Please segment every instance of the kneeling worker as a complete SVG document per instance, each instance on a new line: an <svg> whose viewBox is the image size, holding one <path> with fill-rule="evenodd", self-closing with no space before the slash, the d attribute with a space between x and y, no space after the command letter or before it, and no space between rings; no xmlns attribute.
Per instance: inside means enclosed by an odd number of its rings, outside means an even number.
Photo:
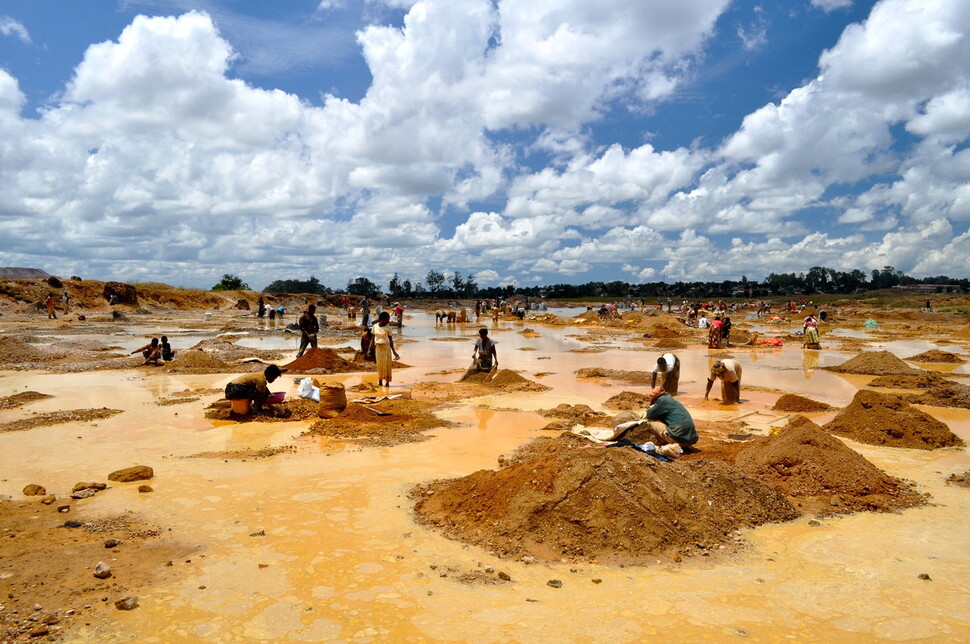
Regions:
<svg viewBox="0 0 970 644"><path fill-rule="evenodd" d="M650 422L649 427L651 432L655 437L655 443L659 446L674 443L684 446L689 446L697 443L698 437L693 420L686 408L661 387L656 387L649 394L651 403L646 412L646 420L651 421L656 421L663 424L664 430Z"/></svg>
<svg viewBox="0 0 970 644"><path fill-rule="evenodd" d="M265 410L272 411L272 405L267 401L270 395L268 384L273 382L282 374L282 370L276 365L268 365L262 373L253 373L245 374L234 379L225 386L225 397L231 401L246 401L250 403L253 410L258 411Z"/></svg>
<svg viewBox="0 0 970 644"><path fill-rule="evenodd" d="M657 359L657 362L652 374L651 385L651 389L657 386L658 373L660 376L660 387L672 396L676 395L678 391L680 368L680 362L678 357L671 353L666 353Z"/></svg>
<svg viewBox="0 0 970 644"><path fill-rule="evenodd" d="M718 360L713 364L708 379L705 392L705 400L707 400L715 379L721 379L721 394L722 402L726 404L740 402L740 393L742 370L741 364L737 360L731 359Z"/></svg>

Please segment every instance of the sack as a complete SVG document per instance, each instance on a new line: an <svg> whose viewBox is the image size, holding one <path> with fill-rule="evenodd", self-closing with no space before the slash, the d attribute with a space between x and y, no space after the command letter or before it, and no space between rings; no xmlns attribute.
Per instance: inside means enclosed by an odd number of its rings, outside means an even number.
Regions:
<svg viewBox="0 0 970 644"><path fill-rule="evenodd" d="M299 382L298 391L299 396L303 398L313 400L319 403L320 397L320 388L314 385L312 378L304 378Z"/></svg>
<svg viewBox="0 0 970 644"><path fill-rule="evenodd" d="M318 416L321 418L333 418L341 414L345 409L347 405L346 395L344 385L340 383L325 384L320 388L319 397Z"/></svg>

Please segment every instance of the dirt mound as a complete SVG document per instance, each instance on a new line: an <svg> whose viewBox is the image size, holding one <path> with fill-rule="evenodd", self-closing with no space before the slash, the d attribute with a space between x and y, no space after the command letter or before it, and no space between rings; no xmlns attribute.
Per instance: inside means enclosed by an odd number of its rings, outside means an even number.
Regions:
<svg viewBox="0 0 970 644"><path fill-rule="evenodd" d="M0 433L16 431L23 431L36 428L71 422L86 422L103 419L122 413L122 410L101 408L99 409L88 409L66 410L33 415L21 420L0 424Z"/></svg>
<svg viewBox="0 0 970 644"><path fill-rule="evenodd" d="M958 364L964 362L963 358L956 354L944 351L934 349L906 358L906 360L916 362L942 363L953 364Z"/></svg>
<svg viewBox="0 0 970 644"><path fill-rule="evenodd" d="M33 391L25 391L0 398L0 410L13 409L24 405L28 403L43 399L52 398L53 396Z"/></svg>
<svg viewBox="0 0 970 644"><path fill-rule="evenodd" d="M953 383L939 373L924 371L917 371L916 373L904 375L890 375L878 376L867 384L871 387L915 389L924 389L937 386L941 386Z"/></svg>
<svg viewBox="0 0 970 644"><path fill-rule="evenodd" d="M190 349L177 352L174 360L164 365L163 370L170 373L197 374L204 374L225 373L239 370L237 366L232 366L215 356L203 351Z"/></svg>
<svg viewBox="0 0 970 644"><path fill-rule="evenodd" d="M350 372L365 370L369 371L370 367L352 362L342 357L334 349L320 348L309 348L303 356L283 366L290 372L301 374L326 374Z"/></svg>
<svg viewBox="0 0 970 644"><path fill-rule="evenodd" d="M849 406L845 407L835 418L824 426L826 430L859 442L876 445L929 450L945 447L964 445L963 441L951 432L947 425L896 397L868 390L859 390Z"/></svg>
<svg viewBox="0 0 970 644"><path fill-rule="evenodd" d="M628 391L624 391L611 397L605 401L604 406L610 409L622 411L643 410L650 406L650 401L649 397L643 394Z"/></svg>
<svg viewBox="0 0 970 644"><path fill-rule="evenodd" d="M572 429L575 425L580 424L590 427L608 427L610 423L610 416L604 413L595 411L586 404L571 405L564 403L552 409L541 409L536 412L542 416L561 419L541 429L549 431L566 431Z"/></svg>
<svg viewBox="0 0 970 644"><path fill-rule="evenodd" d="M970 339L970 324L969 324L957 330L954 335L960 338Z"/></svg>
<svg viewBox="0 0 970 644"><path fill-rule="evenodd" d="M794 394L783 394L776 402L772 409L775 410L789 412L817 412L828 411L835 408L827 404Z"/></svg>
<svg viewBox="0 0 970 644"><path fill-rule="evenodd" d="M961 474L954 473L949 476L946 483L950 484L950 483L964 487L970 487L970 470L969 470Z"/></svg>
<svg viewBox="0 0 970 644"><path fill-rule="evenodd" d="M901 481L887 475L859 454L806 418L799 416L797 422L791 422L775 435L758 441L736 455L735 465L738 469L772 486L788 497L798 497L810 506L816 506L821 514L841 513L862 510L890 511L925 503L923 497ZM815 503L801 497L815 497Z"/></svg>
<svg viewBox="0 0 970 644"><path fill-rule="evenodd" d="M650 334L653 338L678 338L692 333L692 329L669 314L653 310L644 311L630 311L622 315L618 323Z"/></svg>
<svg viewBox="0 0 970 644"><path fill-rule="evenodd" d="M970 409L970 386L953 382L946 383L934 386L924 393L905 396L905 400L910 403L931 406Z"/></svg>
<svg viewBox="0 0 970 644"><path fill-rule="evenodd" d="M39 362L49 359L48 354L13 336L2 336L0 339L0 363L20 364L24 363Z"/></svg>
<svg viewBox="0 0 970 644"><path fill-rule="evenodd" d="M776 490L718 461L661 462L630 448L580 449L590 443L569 434L554 438L540 438L518 451L508 465L498 470L481 470L463 478L429 483L415 489L417 520L439 528L449 537L484 547L500 556L515 557L530 555L543 560L593 560L612 563L653 563L658 555L675 555L710 549L729 542L729 535L741 528L797 518L798 512Z"/></svg>
<svg viewBox="0 0 970 644"><path fill-rule="evenodd" d="M912 374L918 371L888 351L879 351L877 352L864 352L837 366L824 367L829 370L841 373L872 375L889 375Z"/></svg>
<svg viewBox="0 0 970 644"><path fill-rule="evenodd" d="M235 414L231 411L230 402L224 399L215 402L205 409L205 417L211 420L244 422L284 422L317 419L319 404L312 400L296 397L287 399L284 403L275 405L272 412L256 412L246 415ZM269 389L273 389L272 383Z"/></svg>
<svg viewBox="0 0 970 644"><path fill-rule="evenodd" d="M463 383L478 384L484 384L493 389L499 389L506 392L527 391L533 392L548 391L550 387L525 378L514 371L507 369L498 370L489 380L487 373L481 373L473 374L464 380Z"/></svg>
<svg viewBox="0 0 970 644"><path fill-rule="evenodd" d="M317 420L307 431L308 435L347 439L352 439L365 444L380 446L387 446L410 442L422 441L429 438L421 433L439 427L451 427L453 423L434 416L432 412L437 405L431 402L408 399L382 401L364 406L358 403L350 402L345 410L334 418ZM375 409L387 415L380 416L373 411Z"/></svg>
<svg viewBox="0 0 970 644"><path fill-rule="evenodd" d="M594 367L578 369L575 373L579 378L603 378L628 382L634 384L650 384L652 373L644 371L632 371L609 369Z"/></svg>

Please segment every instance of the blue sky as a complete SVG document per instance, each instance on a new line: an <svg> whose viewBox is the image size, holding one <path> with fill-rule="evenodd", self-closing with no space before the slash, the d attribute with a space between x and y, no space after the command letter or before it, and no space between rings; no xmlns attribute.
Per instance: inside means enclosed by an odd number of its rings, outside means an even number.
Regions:
<svg viewBox="0 0 970 644"><path fill-rule="evenodd" d="M384 285L393 274L419 282L429 270L476 275L480 284L736 279L825 266L870 271L890 264L915 276L970 275L970 4L962 0L795 0L773 3L685 0L674 3L560 0L331 0L285 3L167 0L83 3L35 0L0 5L0 265L36 266L60 275L209 287L224 273L236 273L256 288L276 279L316 277L335 288L362 274Z"/></svg>

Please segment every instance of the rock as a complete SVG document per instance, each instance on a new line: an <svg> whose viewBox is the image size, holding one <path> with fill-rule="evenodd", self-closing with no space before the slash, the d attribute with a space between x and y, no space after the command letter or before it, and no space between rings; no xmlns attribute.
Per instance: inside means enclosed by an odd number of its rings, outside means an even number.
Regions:
<svg viewBox="0 0 970 644"><path fill-rule="evenodd" d="M490 566L486 566L484 569L485 572L490 574L494 572L494 568Z"/></svg>
<svg viewBox="0 0 970 644"><path fill-rule="evenodd" d="M124 321L128 320L128 316L123 313L122 311L118 310L112 310L112 318L115 320Z"/></svg>
<svg viewBox="0 0 970 644"><path fill-rule="evenodd" d="M115 471L108 475L108 481L129 482L143 480L147 480L153 478L154 473L152 467L141 465L138 465Z"/></svg>
<svg viewBox="0 0 970 644"><path fill-rule="evenodd" d="M49 505L53 504L56 500L56 496L52 494L51 494L47 496L45 496L42 500L41 498L41 503L45 505Z"/></svg>
<svg viewBox="0 0 970 644"><path fill-rule="evenodd" d="M265 530L260 530L249 535L251 537L265 537L266 535ZM434 569L433 565L431 569Z"/></svg>
<svg viewBox="0 0 970 644"><path fill-rule="evenodd" d="M241 310L250 310L251 308L250 303L245 299L239 299L236 305L236 309Z"/></svg>
<svg viewBox="0 0 970 644"><path fill-rule="evenodd" d="M83 525L81 522L77 521L69 520L69 521L64 522L63 527L72 528L78 528L82 526Z"/></svg>
<svg viewBox="0 0 970 644"><path fill-rule="evenodd" d="M138 488L138 492L141 493L149 493L153 492L153 488L151 486L142 484Z"/></svg>
<svg viewBox="0 0 970 644"><path fill-rule="evenodd" d="M109 566L103 562L99 562L94 569L93 574L95 578L102 579L106 579L112 576L112 572Z"/></svg>
<svg viewBox="0 0 970 644"><path fill-rule="evenodd" d="M60 513L66 513L70 512L71 506L69 505L60 505L62 506L58 506L57 511Z"/></svg>
<svg viewBox="0 0 970 644"><path fill-rule="evenodd" d="M23 488L23 494L26 496L42 496L47 494L46 488L40 485L34 484L29 484Z"/></svg>
<svg viewBox="0 0 970 644"><path fill-rule="evenodd" d="M133 610L139 606L138 597L136 596L127 596L123 598L118 600L114 604L117 610Z"/></svg>
<svg viewBox="0 0 970 644"><path fill-rule="evenodd" d="M821 526L821 522L815 519L812 519L808 521L808 525L811 527L817 527Z"/></svg>
<svg viewBox="0 0 970 644"><path fill-rule="evenodd" d="M63 283L60 279L55 276L51 276L46 279L46 283L50 286L54 288L63 288Z"/></svg>
<svg viewBox="0 0 970 644"><path fill-rule="evenodd" d="M136 289L132 286L126 283L110 281L105 284L103 290L103 297L110 302L113 294L116 298L115 303L119 304L138 305L138 298Z"/></svg>
<svg viewBox="0 0 970 644"><path fill-rule="evenodd" d="M82 499L91 497L95 495L99 490L95 488L88 488L72 493L71 498L76 499Z"/></svg>
<svg viewBox="0 0 970 644"><path fill-rule="evenodd" d="M555 588L561 588L562 586L562 581L557 579L548 580L546 585Z"/></svg>
<svg viewBox="0 0 970 644"><path fill-rule="evenodd" d="M114 538L110 538L104 542L104 547L109 549L116 547L121 544L121 540Z"/></svg>
<svg viewBox="0 0 970 644"><path fill-rule="evenodd" d="M497 575L499 579L500 579L504 581L511 581L511 578L509 574L503 571L499 571Z"/></svg>
<svg viewBox="0 0 970 644"><path fill-rule="evenodd" d="M72 492L78 492L87 489L103 490L107 488L107 484L103 483L91 482L78 482L73 486Z"/></svg>
<svg viewBox="0 0 970 644"><path fill-rule="evenodd" d="M922 573L918 575L918 579L928 581L933 581L927 573Z"/></svg>
<svg viewBox="0 0 970 644"><path fill-rule="evenodd" d="M49 634L50 630L48 626L43 625L35 628L29 632L29 637L40 637Z"/></svg>
<svg viewBox="0 0 970 644"><path fill-rule="evenodd" d="M598 578L595 578L590 581L595 584L599 584L602 583L602 579Z"/></svg>

